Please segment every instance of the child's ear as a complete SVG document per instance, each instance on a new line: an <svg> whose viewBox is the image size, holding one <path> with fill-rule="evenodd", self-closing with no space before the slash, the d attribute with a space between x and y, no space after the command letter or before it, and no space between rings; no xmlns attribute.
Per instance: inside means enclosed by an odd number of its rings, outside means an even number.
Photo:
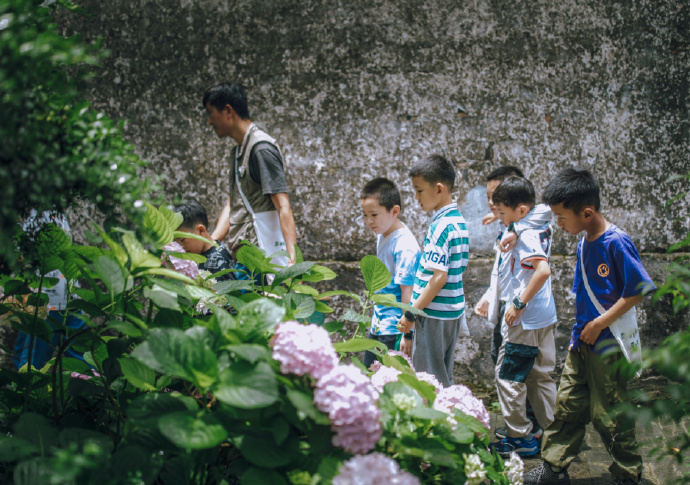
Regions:
<svg viewBox="0 0 690 485"><path fill-rule="evenodd" d="M593 218L594 214L594 209L591 207L586 207L582 210L584 221L589 221Z"/></svg>
<svg viewBox="0 0 690 485"><path fill-rule="evenodd" d="M391 212L392 216L396 217L399 215L401 211L401 207L398 205L394 205L391 210Z"/></svg>
<svg viewBox="0 0 690 485"><path fill-rule="evenodd" d="M207 231L206 227L202 224L197 224L195 228L197 233L197 234L202 235L207 232Z"/></svg>
<svg viewBox="0 0 690 485"><path fill-rule="evenodd" d="M437 182L436 186L438 195L439 194L442 194L445 189L446 188L444 184L440 182Z"/></svg>

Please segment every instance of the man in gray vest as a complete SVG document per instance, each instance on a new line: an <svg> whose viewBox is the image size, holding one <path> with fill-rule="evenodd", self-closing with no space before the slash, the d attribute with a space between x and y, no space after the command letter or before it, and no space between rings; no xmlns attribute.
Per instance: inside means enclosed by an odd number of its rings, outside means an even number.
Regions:
<svg viewBox="0 0 690 485"><path fill-rule="evenodd" d="M209 123L219 138L230 137L238 144L232 148L230 159L229 196L212 236L214 240L221 241L227 236L229 249L235 257L241 241L245 239L263 248L269 255L281 249L286 249L289 255L289 264L295 264L296 228L288 194L285 163L276 141L250 121L245 89L237 83L223 82L210 87L203 95L203 104L209 116Z"/></svg>

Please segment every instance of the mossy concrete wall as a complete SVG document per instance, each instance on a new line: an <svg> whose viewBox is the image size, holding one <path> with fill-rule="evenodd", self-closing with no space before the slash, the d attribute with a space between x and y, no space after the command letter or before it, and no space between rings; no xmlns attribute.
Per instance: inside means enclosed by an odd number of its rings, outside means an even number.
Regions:
<svg viewBox="0 0 690 485"><path fill-rule="evenodd" d="M488 282L490 249L496 228L482 228L479 221L485 211L484 180L490 169L506 164L521 166L540 192L556 171L569 166L589 167L601 180L604 214L630 234L657 281L663 280L663 257L656 257L688 232L688 196L667 208L666 202L681 191L681 182L665 182L670 174L690 172L690 3L673 0L594 1L414 0L401 1L273 0L159 0L119 1L79 0L89 15L60 14L57 20L66 33L80 33L87 41L100 37L111 54L86 88L86 98L110 117L127 120L125 136L151 164L149 171L166 175L166 194L201 201L215 221L226 198L229 141L216 139L199 105L205 88L223 79L240 81L247 87L252 119L279 139L290 166L291 199L298 229L298 243L307 258L342 266L374 252L374 239L360 218L358 192L366 180L385 175L398 183L404 198L403 218L421 238L427 218L415 203L406 173L414 160L437 151L456 163L458 178L456 193L470 225L472 257L467 276L468 302L474 304ZM554 245L554 283L563 334L572 316L571 286L576 239L556 230ZM477 339L463 351L462 362L482 360L472 371L486 375L488 329L474 317L469 321ZM672 327L668 309L653 309L645 303L641 323L653 330L657 340ZM74 227L83 215L72 213Z"/></svg>

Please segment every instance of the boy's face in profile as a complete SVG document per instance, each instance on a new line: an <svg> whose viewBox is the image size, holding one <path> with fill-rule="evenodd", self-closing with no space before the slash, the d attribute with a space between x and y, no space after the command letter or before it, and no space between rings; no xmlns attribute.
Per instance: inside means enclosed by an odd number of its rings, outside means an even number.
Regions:
<svg viewBox="0 0 690 485"><path fill-rule="evenodd" d="M566 232L572 235L576 235L586 229L584 218L584 210L577 214L571 209L564 208L562 203L555 205L550 205L552 212L557 216L557 225Z"/></svg>
<svg viewBox="0 0 690 485"><path fill-rule="evenodd" d="M202 254L207 244L200 240L192 238L176 238L175 241L177 242L184 248L185 252L197 254ZM199 226L204 227L200 224L194 229L186 228L182 227L178 228L178 231L183 232L190 233L198 235L202 235L200 229L199 231Z"/></svg>
<svg viewBox="0 0 690 485"><path fill-rule="evenodd" d="M492 180L487 182L487 194L488 204L490 209L494 215L494 216L498 217L498 212L493 202L492 197L494 192L501 182L501 180Z"/></svg>
<svg viewBox="0 0 690 485"><path fill-rule="evenodd" d="M427 181L421 176L412 177L412 182L415 193L415 198L419 203L423 211L428 212L440 209L443 205L440 191L438 185L440 184L432 184Z"/></svg>
<svg viewBox="0 0 690 485"><path fill-rule="evenodd" d="M496 212L494 212L499 218L502 223L506 226L508 226L512 223L518 222L527 212L523 209L527 206L519 205L514 210L506 206L502 203L496 203L495 206Z"/></svg>
<svg viewBox="0 0 690 485"><path fill-rule="evenodd" d="M371 197L361 199L362 213L364 217L365 224L376 234L382 234L384 237L393 232L395 223L400 210L399 206L393 206L390 211L380 204L378 199Z"/></svg>

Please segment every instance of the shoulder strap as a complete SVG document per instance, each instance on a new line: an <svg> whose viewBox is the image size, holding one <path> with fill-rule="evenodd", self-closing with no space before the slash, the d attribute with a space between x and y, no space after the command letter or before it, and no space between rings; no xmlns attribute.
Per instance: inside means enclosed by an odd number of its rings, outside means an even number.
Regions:
<svg viewBox="0 0 690 485"><path fill-rule="evenodd" d="M242 190L238 174L239 169L238 165L239 151L241 150L235 149L235 162L234 166L235 174L235 180L238 191L241 197L245 207L254 220L255 214L248 200ZM246 175L249 176L249 174Z"/></svg>
<svg viewBox="0 0 690 485"><path fill-rule="evenodd" d="M589 284L585 269L583 257L585 237L584 235L581 241L580 254L580 265L583 282L589 297L592 303L600 314L604 314L606 311L594 294Z"/></svg>

